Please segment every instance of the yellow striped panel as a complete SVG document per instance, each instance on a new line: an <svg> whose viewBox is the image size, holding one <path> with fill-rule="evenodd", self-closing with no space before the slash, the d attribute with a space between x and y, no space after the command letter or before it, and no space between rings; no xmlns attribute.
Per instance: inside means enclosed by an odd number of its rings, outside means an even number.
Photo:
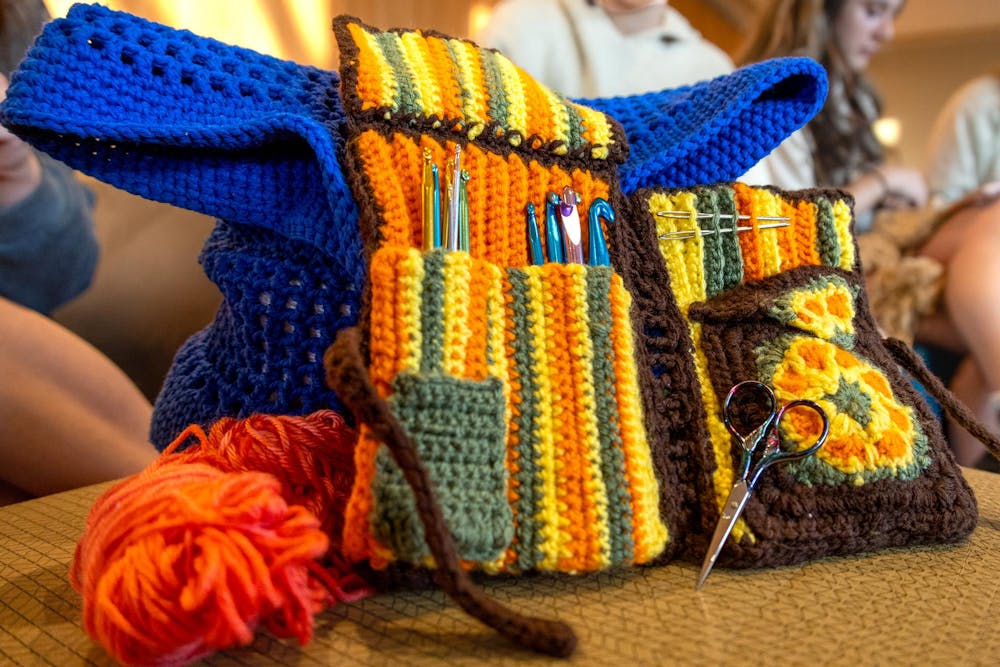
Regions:
<svg viewBox="0 0 1000 667"><path fill-rule="evenodd" d="M615 360L614 368L616 380L615 390L628 485L633 513L634 562L640 564L649 562L663 551L669 538L668 530L661 517L659 507L660 493L642 413L642 402L635 359L635 345L630 315L632 299L616 273L612 277L609 297L612 311L612 342Z"/></svg>
<svg viewBox="0 0 1000 667"><path fill-rule="evenodd" d="M471 339L472 333L468 320L469 316L469 294L471 278L470 265L472 256L462 252L446 253L443 271L445 288L444 301L444 347L443 371L457 378L466 378L466 360L468 345Z"/></svg>
<svg viewBox="0 0 1000 667"><path fill-rule="evenodd" d="M425 115L434 115L443 116L444 111L440 88L435 73L428 62L426 38L418 32L403 32L400 40L402 52L412 74L412 79L420 98L422 110Z"/></svg>
<svg viewBox="0 0 1000 667"><path fill-rule="evenodd" d="M839 268L846 270L852 270L856 261L855 250L855 242L851 231L852 216L850 206L842 199L837 199L832 206L834 225L837 233L841 251L839 262Z"/></svg>
<svg viewBox="0 0 1000 667"><path fill-rule="evenodd" d="M578 334L578 353L576 357L580 376L577 390L580 394L578 407L584 412L577 417L584 438L581 449L585 452L584 501L585 513L591 506L596 516L595 525L587 526L591 539L596 538L597 554L587 554L586 568L591 570L607 568L611 563L611 542L609 525L607 492L601 466L601 447L596 409L596 398L593 374L594 362L594 351L590 333L590 323L587 295L587 268L582 265L567 265L566 269L570 274L571 288L566 295L568 302L569 320Z"/></svg>
<svg viewBox="0 0 1000 667"><path fill-rule="evenodd" d="M527 98L521 72L511 61L504 57L498 57L495 61L501 74L504 90L508 105L506 122L509 130L517 131L525 139L528 135L528 115ZM519 138L514 145L520 145Z"/></svg>
<svg viewBox="0 0 1000 667"><path fill-rule="evenodd" d="M733 484L734 474L731 458L731 437L721 418L719 397L715 395L710 379L707 358L701 348L702 324L687 321L693 343L695 368L698 380L716 467L713 477L717 505L721 510ZM705 299L706 291L703 270L702 250L703 246L700 233L693 238L685 240L659 240L659 246L667 268L675 298L685 319L691 303ZM654 195L649 199L649 210L654 216L658 235L681 230L699 230L694 203L696 199L692 193L680 193L672 196ZM687 219L675 219L655 216L657 211L683 211L692 215ZM750 532L741 518L733 528L733 538L739 540ZM691 246L687 251L683 246Z"/></svg>
<svg viewBox="0 0 1000 667"><path fill-rule="evenodd" d="M541 484L541 496L538 515L533 518L539 525L538 533L541 538L539 548L543 556L538 568L545 570L556 570L561 550L559 523L554 435L557 429L553 419L553 393L552 378L543 370L549 368L545 331L544 290L540 271L527 270L528 301L531 312L532 363L535 368L540 370L537 377L538 413L536 432L534 436L539 448L536 454Z"/></svg>

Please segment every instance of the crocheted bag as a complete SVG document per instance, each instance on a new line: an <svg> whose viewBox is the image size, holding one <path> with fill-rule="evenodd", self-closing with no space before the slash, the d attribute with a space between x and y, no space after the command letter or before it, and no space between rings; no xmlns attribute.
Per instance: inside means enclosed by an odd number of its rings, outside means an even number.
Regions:
<svg viewBox="0 0 1000 667"><path fill-rule="evenodd" d="M192 421L206 426L225 416L242 417L255 413L304 414L339 403L325 386L322 356L337 331L358 322L367 269L357 219L357 207L342 174L344 116L335 73L280 60L95 5L73 5L66 17L49 22L13 78L2 111L3 124L36 146L81 171L133 193L220 218L200 257L206 272L222 293L223 303L215 321L180 348L156 403L151 438L158 447L165 447ZM736 178L814 114L827 90L822 67L806 59L785 59L756 65L710 82L659 93L589 102L620 120L632 150L618 171L626 193L641 183L681 186Z"/></svg>
<svg viewBox="0 0 1000 667"><path fill-rule="evenodd" d="M868 308L852 228L851 200L840 191L783 192L736 183L684 190L640 189L627 203L620 194L612 163L623 148L614 124L586 109L550 99L543 105L524 104L542 91L500 54L437 35L411 31L379 32L351 18L334 24L342 52L342 95L349 121L348 165L371 261L363 350L341 340L328 356L331 385L363 420L355 483L347 513L344 546L348 556L382 568L396 561L430 565L428 544L451 536L466 567L518 572L533 569L581 572L668 557L679 549L700 560L732 484L739 448L722 422L720 404L732 386L748 378L769 384L780 402L811 398L830 415L830 435L818 455L766 473L730 539L721 562L741 567L788 564L823 556L962 539L975 527L976 503L941 435L939 424L896 365L921 368L904 346L884 344ZM623 215L604 229L614 269L555 263L529 267L523 208L568 184L581 193L584 210L597 197L609 198ZM458 143L476 185L470 195L470 252L421 251L421 170L423 150L440 160ZM808 447L820 433L821 422L795 415L781 433L786 448ZM463 77L462 62L480 59L494 78ZM571 136L559 120L575 115L579 130ZM428 478L411 490L416 471L423 463ZM437 499L440 517L417 511ZM747 232L721 231L738 219ZM778 217L787 225L760 225Z"/></svg>

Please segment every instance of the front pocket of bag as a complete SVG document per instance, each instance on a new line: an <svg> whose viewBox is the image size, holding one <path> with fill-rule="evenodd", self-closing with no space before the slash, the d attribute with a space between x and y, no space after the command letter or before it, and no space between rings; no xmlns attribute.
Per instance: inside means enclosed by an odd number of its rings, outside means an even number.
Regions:
<svg viewBox="0 0 1000 667"><path fill-rule="evenodd" d="M485 532L473 540L449 521L465 560L488 570L551 570L571 572L595 570L621 564L648 562L664 551L669 536L659 513L659 488L644 427L629 313L632 300L610 267L552 264L504 270L462 252L432 251L386 247L372 257L371 376L378 391L411 416L400 418L414 437L444 507L463 507L460 497L469 487L481 494L460 520ZM363 429L357 455L358 477L347 514L344 546L354 558L371 558L376 567L397 560L425 562L415 515L396 518L400 477L377 444ZM464 411L463 389L479 397L484 384L502 399L501 427L471 428ZM440 405L421 405L399 391L429 384L438 392L443 386L456 391ZM460 487L440 472L453 472L456 459L461 462L465 483ZM386 480L395 479L392 510L386 508ZM479 434L464 446L459 432ZM495 493L502 477L505 485L502 493Z"/></svg>
<svg viewBox="0 0 1000 667"><path fill-rule="evenodd" d="M853 273L826 267L800 267L691 306L688 316L701 325L701 343L713 392L720 401L735 383L753 379L771 386L780 405L798 398L816 401L830 418L830 433L818 454L768 470L761 479L722 560L736 566L785 564L825 555L872 550L887 546L956 540L969 529L968 506L959 493L949 492L947 453L939 431L885 351L860 296L862 288ZM731 484L738 453L731 435L710 442L715 466L710 482L720 505ZM782 422L783 448L793 450L809 447L822 428L812 413L805 411Z"/></svg>

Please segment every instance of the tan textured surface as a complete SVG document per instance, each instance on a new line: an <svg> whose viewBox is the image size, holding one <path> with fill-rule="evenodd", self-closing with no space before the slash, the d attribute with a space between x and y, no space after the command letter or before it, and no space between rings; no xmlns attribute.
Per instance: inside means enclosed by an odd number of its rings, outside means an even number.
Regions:
<svg viewBox="0 0 1000 667"><path fill-rule="evenodd" d="M693 592L696 567L684 564L581 578L543 577L492 584L488 590L498 598L521 609L566 620L576 628L581 644L570 664L618 665L675 664L712 665L996 664L1000 640L997 623L1000 582L1000 476L978 471L965 471L979 498L981 518L970 542L958 546L891 551L872 556L843 558L769 571L715 571L700 594ZM89 488L0 509L0 664L111 665L110 658L87 638L78 624L79 602L65 575L86 513L99 488ZM317 635L310 647L300 649L262 634L251 648L219 654L206 663L214 665L436 665L556 663L512 648L457 610L434 590L382 596L332 610L317 618Z"/></svg>

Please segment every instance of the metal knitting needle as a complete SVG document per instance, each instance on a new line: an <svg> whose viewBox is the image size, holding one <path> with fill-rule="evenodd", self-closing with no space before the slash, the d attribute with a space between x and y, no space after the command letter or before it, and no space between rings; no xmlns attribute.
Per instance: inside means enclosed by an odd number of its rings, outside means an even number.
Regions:
<svg viewBox="0 0 1000 667"><path fill-rule="evenodd" d="M656 211L655 216L677 219L690 219L691 213L684 211ZM734 215L730 214L696 213L694 217L701 219L718 217L720 219L732 219ZM757 216L757 220L772 221L789 221L789 218L785 216ZM740 214L736 217L740 220L749 220L752 216L745 214Z"/></svg>
<svg viewBox="0 0 1000 667"><path fill-rule="evenodd" d="M752 231L756 228L749 226L738 226L734 228L704 229L679 230L659 235L658 238L665 240L677 240L694 238L698 236L704 237L716 234L716 232L723 233ZM760 225L755 229L773 229L791 226L789 222L782 223L773 223Z"/></svg>

